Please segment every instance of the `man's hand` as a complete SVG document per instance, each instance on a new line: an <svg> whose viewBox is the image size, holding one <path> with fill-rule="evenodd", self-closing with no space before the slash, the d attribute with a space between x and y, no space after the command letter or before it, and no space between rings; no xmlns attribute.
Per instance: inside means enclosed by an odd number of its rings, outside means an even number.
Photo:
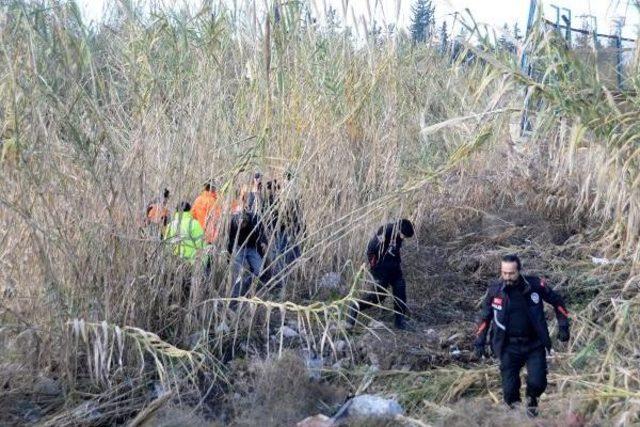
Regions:
<svg viewBox="0 0 640 427"><path fill-rule="evenodd" d="M570 337L570 334L568 328L560 328L558 332L558 340L562 342L566 342L569 341Z"/></svg>

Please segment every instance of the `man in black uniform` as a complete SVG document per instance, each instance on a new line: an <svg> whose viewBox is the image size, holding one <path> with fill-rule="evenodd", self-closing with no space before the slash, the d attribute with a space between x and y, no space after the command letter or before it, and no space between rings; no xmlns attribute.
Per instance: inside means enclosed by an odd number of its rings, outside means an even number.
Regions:
<svg viewBox="0 0 640 427"><path fill-rule="evenodd" d="M535 416L537 412L538 398L546 390L547 378L546 351L552 349L544 311L543 300L554 307L559 327L558 340L565 342L569 340L569 329L568 314L562 298L549 288L545 280L538 277L521 275L521 261L516 255L507 255L501 261L501 279L491 283L483 302L482 310L478 324L475 345L477 357L484 356L487 331L491 327L491 345L494 355L499 358L503 392L505 403L510 406L520 401L520 371L526 363L527 369L527 409L529 414Z"/></svg>
<svg viewBox="0 0 640 427"><path fill-rule="evenodd" d="M367 255L371 273L376 282L375 293L368 295L359 303L354 303L350 309L348 321L351 325L355 324L358 310L364 310L376 305L380 305L386 297L386 289L391 286L394 299L395 325L397 329L406 329L405 315L407 310L406 301L406 286L401 267L401 257L400 253L403 240L414 236L413 224L407 219L402 219L379 228L369 243L367 249Z"/></svg>

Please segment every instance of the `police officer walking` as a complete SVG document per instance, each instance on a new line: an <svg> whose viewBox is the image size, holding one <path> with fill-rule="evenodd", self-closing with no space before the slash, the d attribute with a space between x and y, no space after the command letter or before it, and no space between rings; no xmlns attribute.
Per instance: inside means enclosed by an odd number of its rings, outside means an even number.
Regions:
<svg viewBox="0 0 640 427"><path fill-rule="evenodd" d="M559 329L558 340L565 342L569 340L569 329L568 314L561 296L549 288L544 279L532 276L522 276L521 271L521 260L515 255L507 255L501 261L501 279L492 282L484 299L481 313L477 328L475 345L476 356L484 356L487 332L491 328L491 345L494 355L499 359L504 401L511 407L520 400L520 371L526 364L527 370L527 411L530 416L537 415L538 398L545 391L547 384L546 350L551 350L551 342L545 317L543 300L554 307Z"/></svg>

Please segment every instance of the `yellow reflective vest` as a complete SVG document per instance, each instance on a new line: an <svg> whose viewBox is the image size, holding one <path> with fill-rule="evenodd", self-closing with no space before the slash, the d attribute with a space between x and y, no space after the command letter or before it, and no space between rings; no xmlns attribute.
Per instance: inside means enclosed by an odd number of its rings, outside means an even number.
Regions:
<svg viewBox="0 0 640 427"><path fill-rule="evenodd" d="M174 254L192 263L197 255L198 250L203 249L205 245L204 238L204 232L198 221L193 218L191 212L179 212L175 214L165 232L165 238L170 244L174 245Z"/></svg>

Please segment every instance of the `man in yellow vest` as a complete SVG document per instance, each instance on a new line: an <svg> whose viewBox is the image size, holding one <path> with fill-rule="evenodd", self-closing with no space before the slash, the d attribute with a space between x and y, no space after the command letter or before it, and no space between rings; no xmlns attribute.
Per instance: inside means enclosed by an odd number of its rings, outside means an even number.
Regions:
<svg viewBox="0 0 640 427"><path fill-rule="evenodd" d="M192 216L191 209L191 205L187 202L181 202L178 206L177 210L168 227L165 234L165 239L170 243L174 245L174 254L187 261L193 264L196 257L199 251L204 248L204 232L198 221Z"/></svg>
<svg viewBox="0 0 640 427"><path fill-rule="evenodd" d="M173 253L185 262L185 268L179 268L175 271L174 279L176 283L181 283L181 290L180 305L184 306L190 298L193 270L196 259L204 247L204 232L198 221L192 217L191 206L188 202L182 202L178 205L177 210L166 229L165 236L165 241L173 246Z"/></svg>

